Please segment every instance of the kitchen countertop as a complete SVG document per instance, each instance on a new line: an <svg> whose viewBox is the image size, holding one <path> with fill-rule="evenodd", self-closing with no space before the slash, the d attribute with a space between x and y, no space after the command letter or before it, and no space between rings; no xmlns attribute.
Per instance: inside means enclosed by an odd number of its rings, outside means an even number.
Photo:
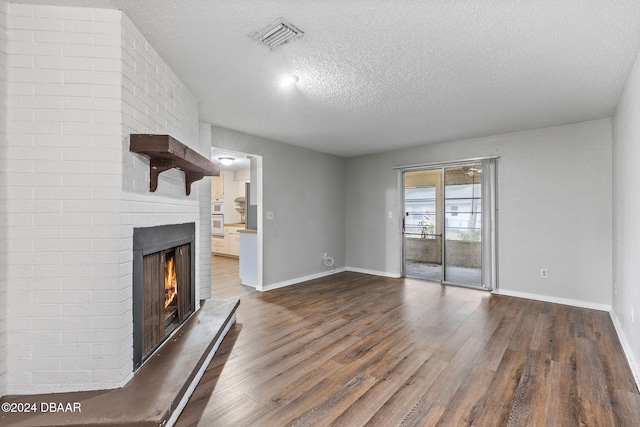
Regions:
<svg viewBox="0 0 640 427"><path fill-rule="evenodd" d="M246 227L246 224L242 223L225 223L224 226L227 227Z"/></svg>
<svg viewBox="0 0 640 427"><path fill-rule="evenodd" d="M237 231L240 233L244 233L255 234L257 233L257 230L251 229L242 229Z"/></svg>

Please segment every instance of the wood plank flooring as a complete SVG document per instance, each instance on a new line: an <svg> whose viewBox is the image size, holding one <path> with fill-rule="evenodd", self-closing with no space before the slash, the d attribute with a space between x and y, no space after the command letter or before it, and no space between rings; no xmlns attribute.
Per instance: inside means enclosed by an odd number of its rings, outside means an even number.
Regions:
<svg viewBox="0 0 640 427"><path fill-rule="evenodd" d="M242 295L236 321L207 370L176 426L599 426L640 426L640 398L608 313L487 293L408 279L391 279L348 272L265 293L254 292Z"/></svg>
<svg viewBox="0 0 640 427"><path fill-rule="evenodd" d="M212 255L212 298L224 298L239 297L248 293L255 292L255 288L243 285L238 275L239 269L239 262L238 258L216 255Z"/></svg>

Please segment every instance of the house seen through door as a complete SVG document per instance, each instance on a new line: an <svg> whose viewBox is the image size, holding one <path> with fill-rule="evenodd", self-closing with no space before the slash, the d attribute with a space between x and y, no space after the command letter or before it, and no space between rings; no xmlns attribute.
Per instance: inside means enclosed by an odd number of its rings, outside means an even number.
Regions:
<svg viewBox="0 0 640 427"><path fill-rule="evenodd" d="M493 246L494 236L492 222L494 158L459 164L404 171L404 219L403 223L404 251L404 275L408 277L438 282L488 289L493 289Z"/></svg>

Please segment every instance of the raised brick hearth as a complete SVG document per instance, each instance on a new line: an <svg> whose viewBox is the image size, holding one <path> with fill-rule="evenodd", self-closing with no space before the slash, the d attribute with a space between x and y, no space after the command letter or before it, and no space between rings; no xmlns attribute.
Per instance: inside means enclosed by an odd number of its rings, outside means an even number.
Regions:
<svg viewBox="0 0 640 427"><path fill-rule="evenodd" d="M235 320L235 313L240 301L234 298L221 300L206 300L199 311L190 318L136 373L131 381L124 387L114 390L36 395L10 396L0 399L3 404L15 405L22 404L35 405L36 413L0 412L0 425L19 427L90 426L168 426L177 418L227 331ZM69 411L42 412L43 407L47 411L51 408L68 408Z"/></svg>

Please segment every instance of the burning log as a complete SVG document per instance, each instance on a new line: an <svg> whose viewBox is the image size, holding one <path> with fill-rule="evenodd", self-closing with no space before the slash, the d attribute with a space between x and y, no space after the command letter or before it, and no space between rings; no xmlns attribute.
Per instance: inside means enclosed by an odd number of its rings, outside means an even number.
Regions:
<svg viewBox="0 0 640 427"><path fill-rule="evenodd" d="M165 270L165 301L164 305L165 309L171 305L176 298L177 294L177 278L174 259L174 256L172 256L167 259Z"/></svg>

